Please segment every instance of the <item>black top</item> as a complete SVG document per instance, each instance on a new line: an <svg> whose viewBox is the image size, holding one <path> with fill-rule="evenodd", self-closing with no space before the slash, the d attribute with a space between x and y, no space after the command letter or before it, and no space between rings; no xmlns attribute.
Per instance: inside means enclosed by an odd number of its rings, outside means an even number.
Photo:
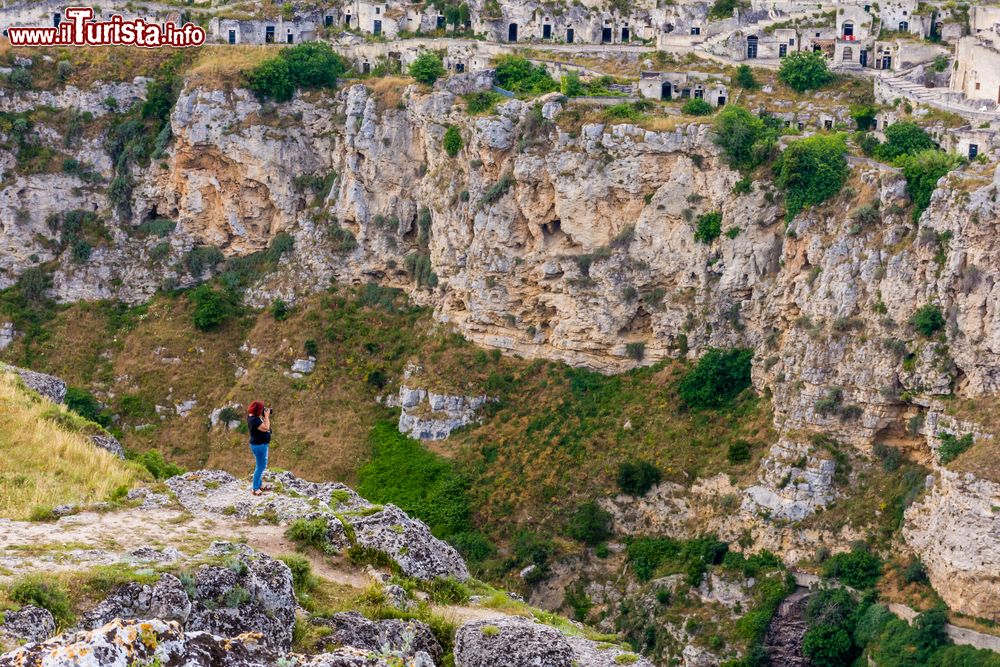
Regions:
<svg viewBox="0 0 1000 667"><path fill-rule="evenodd" d="M250 445L270 444L271 434L269 431L261 431L259 427L263 424L263 420L259 417L249 415L247 420L250 436Z"/></svg>

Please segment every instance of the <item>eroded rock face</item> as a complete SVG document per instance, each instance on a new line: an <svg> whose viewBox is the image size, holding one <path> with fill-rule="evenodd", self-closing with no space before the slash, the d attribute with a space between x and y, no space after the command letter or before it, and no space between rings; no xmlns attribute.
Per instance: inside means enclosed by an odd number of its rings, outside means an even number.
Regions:
<svg viewBox="0 0 1000 667"><path fill-rule="evenodd" d="M418 621L404 621L396 619L389 619L378 621L369 620L357 612L336 613L328 619L316 618L313 622L331 629L333 633L323 639L325 647L348 646L358 649L373 651L381 651L387 648L407 658L416 658L420 656L435 663L441 660L443 649L427 625Z"/></svg>
<svg viewBox="0 0 1000 667"><path fill-rule="evenodd" d="M455 647L455 667L575 667L585 665L589 667L612 667L624 664L653 667L647 659L607 643L599 643L580 637L566 637L556 629L528 618L508 616L466 623L457 631Z"/></svg>
<svg viewBox="0 0 1000 667"><path fill-rule="evenodd" d="M433 536L425 523L411 518L396 506L389 504L380 511L368 516L350 518L358 545L384 552L397 562L405 575L422 579L432 579L436 577L453 577L463 582L470 577L465 562L454 548Z"/></svg>
<svg viewBox="0 0 1000 667"><path fill-rule="evenodd" d="M58 377L0 363L0 370L12 372L19 376L25 386L55 403L62 403L65 398L67 389L66 383Z"/></svg>
<svg viewBox="0 0 1000 667"><path fill-rule="evenodd" d="M942 469L929 492L906 510L903 532L905 540L921 558L934 589L952 609L961 609L964 613L995 621L1000 620L1000 510L1000 484L976 478L972 475Z"/></svg>
<svg viewBox="0 0 1000 667"><path fill-rule="evenodd" d="M116 619L146 619L153 618L165 621L176 621L183 625L189 618L192 608L192 604L180 580L171 574L165 574L154 584L143 585L133 582L126 583L116 589L94 609L82 615L78 627L83 630L94 630L111 622Z"/></svg>
<svg viewBox="0 0 1000 667"><path fill-rule="evenodd" d="M118 458L124 460L125 456L124 449L117 439L109 434L101 434L99 435L92 435L88 437L95 445L110 452Z"/></svg>

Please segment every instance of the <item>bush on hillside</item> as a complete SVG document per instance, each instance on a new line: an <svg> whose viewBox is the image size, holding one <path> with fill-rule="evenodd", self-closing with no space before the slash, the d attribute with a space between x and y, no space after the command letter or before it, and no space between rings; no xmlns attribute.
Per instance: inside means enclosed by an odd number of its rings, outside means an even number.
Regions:
<svg viewBox="0 0 1000 667"><path fill-rule="evenodd" d="M679 382L678 391L682 400L688 407L698 409L723 407L734 399L738 394L751 385L750 373L753 351L746 348L737 348L726 350L712 348L705 353L696 364Z"/></svg>
<svg viewBox="0 0 1000 667"><path fill-rule="evenodd" d="M856 589L864 589L872 587L881 575L882 571L882 562L880 558L863 548L856 548L849 552L837 554L829 558L823 565L823 576L835 578Z"/></svg>
<svg viewBox="0 0 1000 667"><path fill-rule="evenodd" d="M878 108L871 104L860 103L858 104L853 104L850 109L851 116L860 132L866 132L875 128Z"/></svg>
<svg viewBox="0 0 1000 667"><path fill-rule="evenodd" d="M497 85L501 88L519 95L530 96L535 96L559 90L559 85L548 73L544 65L534 65L524 57L509 55L498 57L496 64L495 75Z"/></svg>
<svg viewBox="0 0 1000 667"><path fill-rule="evenodd" d="M610 513L603 509L594 501L589 501L580 506L576 512L571 516L567 525L567 534L572 538L593 546L605 541L611 536L611 523L612 517Z"/></svg>
<svg viewBox="0 0 1000 667"><path fill-rule="evenodd" d="M910 325L919 333L925 337L931 337L943 328L945 323L944 317L939 307L935 304L928 303L914 312L909 321Z"/></svg>
<svg viewBox="0 0 1000 667"><path fill-rule="evenodd" d="M749 443L744 440L737 440L729 445L727 452L727 460L733 464L737 464L749 461L751 458L751 452Z"/></svg>
<svg viewBox="0 0 1000 667"><path fill-rule="evenodd" d="M464 144L461 134L457 126L453 125L449 125L445 133L443 140L443 148L450 157L455 157L462 148Z"/></svg>
<svg viewBox="0 0 1000 667"><path fill-rule="evenodd" d="M716 117L714 127L716 136L715 141L722 149L730 166L736 169L749 171L769 160L775 149L776 143L776 133L767 127L762 119L742 107L729 104Z"/></svg>
<svg viewBox="0 0 1000 667"><path fill-rule="evenodd" d="M292 522L285 531L285 536L300 548L314 548L320 550L325 550L328 544L328 535L329 527L327 518L320 517L313 519L300 518Z"/></svg>
<svg viewBox="0 0 1000 667"><path fill-rule="evenodd" d="M322 42L309 42L282 49L276 56L263 62L247 74L248 87L261 99L269 99L279 102L290 101L297 89L308 89L331 88L336 86L337 78L348 69L348 65L344 59L333 51L329 44Z"/></svg>
<svg viewBox="0 0 1000 667"><path fill-rule="evenodd" d="M875 149L874 154L877 159L888 162L894 162L902 156L915 155L926 150L936 148L934 142L924 129L911 122L897 122L890 125L884 132L886 140Z"/></svg>
<svg viewBox="0 0 1000 667"><path fill-rule="evenodd" d="M741 0L714 0L707 16L711 19L722 19L731 18L734 11L738 8L745 6L746 3Z"/></svg>
<svg viewBox="0 0 1000 667"><path fill-rule="evenodd" d="M789 219L793 217L806 207L819 205L839 193L850 174L846 159L846 143L843 135L817 135L790 143L780 156L776 166L776 185L786 192L786 213Z"/></svg>
<svg viewBox="0 0 1000 667"><path fill-rule="evenodd" d="M974 443L974 436L970 432L959 437L951 433L941 432L937 434L941 444L937 451L940 463L944 466L972 447Z"/></svg>
<svg viewBox="0 0 1000 667"><path fill-rule="evenodd" d="M66 590L55 581L47 580L43 575L31 575L15 583L8 589L7 593L10 599L22 605L32 605L46 609L51 613L61 628L73 623L75 619L73 612L70 598Z"/></svg>
<svg viewBox="0 0 1000 667"><path fill-rule="evenodd" d="M705 244L710 244L721 235L721 226L722 216L721 212L713 211L699 216L696 221L696 228L694 236L695 240Z"/></svg>
<svg viewBox="0 0 1000 667"><path fill-rule="evenodd" d="M748 65L743 64L737 67L737 69L732 78L732 82L736 85L744 89L752 90L757 88L759 85L754 76L753 71Z"/></svg>
<svg viewBox="0 0 1000 667"><path fill-rule="evenodd" d="M789 54L783 59L777 76L781 82L798 92L820 88L834 80L834 75L829 69L825 58L822 54L811 51L797 51Z"/></svg>
<svg viewBox="0 0 1000 667"><path fill-rule="evenodd" d="M224 293L217 291L206 285L201 285L190 293L190 298L194 308L192 315L195 327L203 331L208 331L216 328L226 321L233 313L234 309L228 298Z"/></svg>
<svg viewBox="0 0 1000 667"><path fill-rule="evenodd" d="M915 155L903 157L897 161L901 163L906 183L907 191L914 205L913 220L917 220L930 203L931 196L939 180L950 171L962 163L962 158L934 149L928 149Z"/></svg>
<svg viewBox="0 0 1000 667"><path fill-rule="evenodd" d="M643 496L662 479L662 474L656 466L649 462L640 460L620 463L617 479L618 485L622 492L635 496Z"/></svg>
<svg viewBox="0 0 1000 667"><path fill-rule="evenodd" d="M184 468L172 463L167 462L159 451L155 450L151 450L141 453L137 453L130 451L126 451L126 458L141 465L157 480L165 480L185 472Z"/></svg>
<svg viewBox="0 0 1000 667"><path fill-rule="evenodd" d="M682 104L681 111L685 114L699 116L710 115L714 110L711 104L700 98L693 98Z"/></svg>
<svg viewBox="0 0 1000 667"><path fill-rule="evenodd" d="M111 414L89 391L76 387L68 386L64 401L68 409L105 428L111 426Z"/></svg>
<svg viewBox="0 0 1000 667"><path fill-rule="evenodd" d="M433 85L437 79L445 75L446 72L440 56L433 52L428 51L424 51L413 61L409 67L409 75L419 82L428 85Z"/></svg>
<svg viewBox="0 0 1000 667"><path fill-rule="evenodd" d="M493 112L496 105L505 98L501 95L493 91L484 91L482 92L471 93L464 96L467 104L467 111L474 115Z"/></svg>

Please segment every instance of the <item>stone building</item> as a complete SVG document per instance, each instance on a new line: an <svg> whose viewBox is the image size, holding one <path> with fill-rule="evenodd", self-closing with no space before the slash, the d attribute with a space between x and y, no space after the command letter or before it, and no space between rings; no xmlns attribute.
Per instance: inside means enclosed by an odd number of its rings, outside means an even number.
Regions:
<svg viewBox="0 0 1000 667"><path fill-rule="evenodd" d="M714 76L706 73L692 72L656 72L648 71L640 73L640 79L637 87L640 96L647 99L671 100L676 99L703 99L714 106L720 107L725 105L729 99L728 87Z"/></svg>
<svg viewBox="0 0 1000 667"><path fill-rule="evenodd" d="M869 66L870 58L875 42L873 33L874 21L873 15L862 6L854 5L841 5L837 7L836 18L836 35L834 44L833 65L842 68L860 68Z"/></svg>
<svg viewBox="0 0 1000 667"><path fill-rule="evenodd" d="M323 17L319 11L298 15L291 19L286 19L280 16L274 19L245 19L212 18L209 24L208 40L217 42L233 44L268 44L272 43L295 44L305 41L315 40L323 23Z"/></svg>
<svg viewBox="0 0 1000 667"><path fill-rule="evenodd" d="M988 31L984 30L962 38L958 42L956 49L956 66L951 79L951 90L962 93L969 101L981 101L984 108L1000 104L1000 27Z"/></svg>

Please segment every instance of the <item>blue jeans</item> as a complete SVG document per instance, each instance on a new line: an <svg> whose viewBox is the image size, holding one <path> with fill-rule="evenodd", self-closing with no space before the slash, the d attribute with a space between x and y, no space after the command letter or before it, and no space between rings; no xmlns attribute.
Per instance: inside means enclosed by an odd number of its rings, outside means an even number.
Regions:
<svg viewBox="0 0 1000 667"><path fill-rule="evenodd" d="M261 444L257 445L251 444L250 447L255 460L255 468L253 476L253 490L257 490L261 488L261 478L267 466L268 460L268 444Z"/></svg>

